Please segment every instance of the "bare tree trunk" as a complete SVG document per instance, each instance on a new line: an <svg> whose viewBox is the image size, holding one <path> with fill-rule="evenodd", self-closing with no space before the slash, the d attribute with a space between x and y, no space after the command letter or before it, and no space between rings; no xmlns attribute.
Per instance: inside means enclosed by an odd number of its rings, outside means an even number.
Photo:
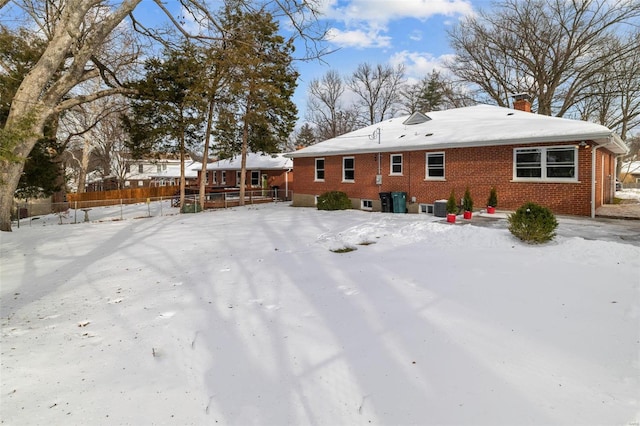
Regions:
<svg viewBox="0 0 640 426"><path fill-rule="evenodd" d="M207 179L207 169L209 150L209 141L212 129L213 113L215 103L214 99L210 101L207 120L207 126L205 134L205 139L203 151L201 174L199 193L199 197L200 203L204 210L205 195L206 187L205 183Z"/></svg>
<svg viewBox="0 0 640 426"><path fill-rule="evenodd" d="M242 206L246 205L244 200L246 188L246 164L248 148L248 127L249 125L246 119L248 115L248 108L245 112L245 118L243 128L242 144L241 155L241 170L239 188L239 198L240 196L239 205Z"/></svg>

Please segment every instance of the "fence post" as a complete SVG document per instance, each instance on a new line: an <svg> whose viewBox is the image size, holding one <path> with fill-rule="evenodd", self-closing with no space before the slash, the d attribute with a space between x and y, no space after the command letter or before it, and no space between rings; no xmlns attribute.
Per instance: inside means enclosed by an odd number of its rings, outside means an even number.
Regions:
<svg viewBox="0 0 640 426"><path fill-rule="evenodd" d="M77 199L74 203L74 224L78 223L77 222L77 206L78 202Z"/></svg>
<svg viewBox="0 0 640 426"><path fill-rule="evenodd" d="M163 216L163 198L164 197L160 196L160 216Z"/></svg>
<svg viewBox="0 0 640 426"><path fill-rule="evenodd" d="M123 220L123 200L124 199L120 198L120 220Z"/></svg>

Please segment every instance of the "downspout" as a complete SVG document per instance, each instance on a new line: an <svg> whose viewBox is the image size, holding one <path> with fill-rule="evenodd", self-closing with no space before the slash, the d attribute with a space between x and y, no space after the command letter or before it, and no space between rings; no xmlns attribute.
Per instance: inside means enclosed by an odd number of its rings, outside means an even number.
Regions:
<svg viewBox="0 0 640 426"><path fill-rule="evenodd" d="M292 169L290 167L285 173L285 199L287 198L289 194L288 193L288 181L289 173L290 173Z"/></svg>
<svg viewBox="0 0 640 426"><path fill-rule="evenodd" d="M597 149L605 147L612 143L611 139L605 144L601 145L597 145L592 148L592 155L591 164L592 168L591 173L592 180L591 185L591 218L595 218L596 206L595 208L596 188L596 153Z"/></svg>

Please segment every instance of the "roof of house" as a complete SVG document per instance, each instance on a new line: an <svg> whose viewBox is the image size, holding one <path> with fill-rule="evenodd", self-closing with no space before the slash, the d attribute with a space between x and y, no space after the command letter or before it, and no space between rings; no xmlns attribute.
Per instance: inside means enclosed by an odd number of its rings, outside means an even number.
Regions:
<svg viewBox="0 0 640 426"><path fill-rule="evenodd" d="M247 153L246 170L287 170L293 168L293 163L291 159L285 157L283 153L275 154L271 154ZM213 162L207 165L207 170L241 170L241 156L236 156L230 159L226 159Z"/></svg>
<svg viewBox="0 0 640 426"><path fill-rule="evenodd" d="M290 158L359 153L410 151L420 150L536 143L592 140L601 145L606 145L612 152L621 154L627 152L627 148L621 139L607 127L589 122L546 116L502 107L486 105L466 107L393 118L325 141L288 154Z"/></svg>
<svg viewBox="0 0 640 426"><path fill-rule="evenodd" d="M166 169L159 172L154 173L150 174L151 177L157 179L161 179L180 178L180 163L176 164L169 164ZM185 163L185 178L192 179L197 177L197 172L201 167L201 163L190 160L186 160Z"/></svg>

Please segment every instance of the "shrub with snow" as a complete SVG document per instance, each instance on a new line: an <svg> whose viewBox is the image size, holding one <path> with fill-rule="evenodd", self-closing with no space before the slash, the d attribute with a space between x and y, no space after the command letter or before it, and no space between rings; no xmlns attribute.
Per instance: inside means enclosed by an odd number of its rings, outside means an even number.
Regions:
<svg viewBox="0 0 640 426"><path fill-rule="evenodd" d="M522 240L529 243L543 243L552 240L556 234L555 233L558 223L552 212L547 208L531 202L525 204L508 217L509 226L508 229L513 235Z"/></svg>

